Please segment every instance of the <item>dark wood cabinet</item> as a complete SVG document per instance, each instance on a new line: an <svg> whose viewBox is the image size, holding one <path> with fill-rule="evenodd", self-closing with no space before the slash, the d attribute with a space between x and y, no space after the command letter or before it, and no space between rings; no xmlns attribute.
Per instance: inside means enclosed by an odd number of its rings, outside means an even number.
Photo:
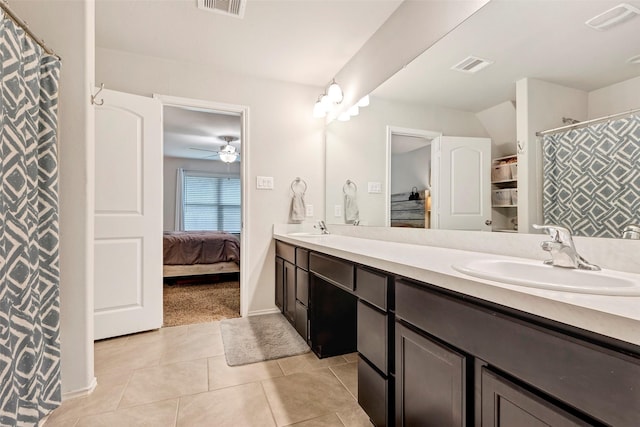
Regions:
<svg viewBox="0 0 640 427"><path fill-rule="evenodd" d="M284 310L284 288L285 290L284 281L284 261L282 258L276 257L276 268L275 291L275 303L282 313Z"/></svg>
<svg viewBox="0 0 640 427"><path fill-rule="evenodd" d="M369 266L365 266L277 241L276 250L276 303L320 358L358 351L358 402L376 427L389 426L580 426L584 425L634 427L640 426L640 347L429 284L393 276Z"/></svg>
<svg viewBox="0 0 640 427"><path fill-rule="evenodd" d="M396 426L426 426L449 427L466 425L471 414L467 414L467 371L468 359L462 354L413 331L398 322L396 328Z"/></svg>
<svg viewBox="0 0 640 427"><path fill-rule="evenodd" d="M481 367L481 425L487 427L509 427L513 426L524 427L563 426L569 427L574 426L586 426L590 424L572 415L550 402L536 395L524 388L491 371L485 367Z"/></svg>
<svg viewBox="0 0 640 427"><path fill-rule="evenodd" d="M284 306L283 313L288 320L293 324L295 324L295 309L296 301L295 292L296 288L295 277L295 265L287 261L284 261Z"/></svg>

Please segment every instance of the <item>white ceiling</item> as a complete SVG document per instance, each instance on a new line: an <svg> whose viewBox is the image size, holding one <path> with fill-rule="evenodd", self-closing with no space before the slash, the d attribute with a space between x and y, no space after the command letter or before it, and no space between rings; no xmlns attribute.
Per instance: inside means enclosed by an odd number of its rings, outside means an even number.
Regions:
<svg viewBox="0 0 640 427"><path fill-rule="evenodd" d="M243 19L197 9L197 0L96 0L96 43L98 47L192 63L201 63L234 73L324 87L400 5L400 0L248 0ZM199 151L191 148L218 150L224 143L215 137L224 135L240 136L240 119L235 117L169 107L164 112L165 132L165 156L217 159L213 152ZM231 145L241 148L239 141Z"/></svg>
<svg viewBox="0 0 640 427"><path fill-rule="evenodd" d="M417 150L418 149L426 147L430 142L430 140L423 137L412 136L408 135L402 135L394 134L392 138L391 150L392 154L402 154Z"/></svg>
<svg viewBox="0 0 640 427"><path fill-rule="evenodd" d="M226 145L225 141L218 137L224 136L231 136L238 139L230 143L239 153L241 149L241 122L240 115L225 114L186 108L165 106L163 113L164 139L164 156L211 160L219 160L216 152Z"/></svg>
<svg viewBox="0 0 640 427"><path fill-rule="evenodd" d="M400 4L400 0L247 0L244 19L196 9L197 0L96 0L96 43L98 47L125 51L138 54L175 60L209 65L235 73L318 86L326 85L384 22Z"/></svg>
<svg viewBox="0 0 640 427"><path fill-rule="evenodd" d="M640 54L640 17L636 17L620 25L604 31L597 31L585 25L585 21L621 3L621 1L599 0L493 0L373 92L373 96L413 103L445 106L466 111L477 112L508 100L515 100L515 82L525 77L535 78L582 90L589 91L640 75L640 66L625 63L629 58ZM474 74L461 73L449 69L470 54L494 61L492 65ZM640 9L640 0L625 1Z"/></svg>

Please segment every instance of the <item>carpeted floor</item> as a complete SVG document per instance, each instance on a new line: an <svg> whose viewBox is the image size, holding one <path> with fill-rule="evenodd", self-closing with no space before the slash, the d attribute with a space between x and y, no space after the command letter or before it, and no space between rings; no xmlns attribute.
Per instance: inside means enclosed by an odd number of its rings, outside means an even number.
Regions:
<svg viewBox="0 0 640 427"><path fill-rule="evenodd" d="M240 318L239 307L240 295L239 282L235 280L215 283L215 279L208 280L204 278L199 280L175 281L172 285L164 284L163 289L164 311L164 327L175 326L198 323L202 323L231 318Z"/></svg>

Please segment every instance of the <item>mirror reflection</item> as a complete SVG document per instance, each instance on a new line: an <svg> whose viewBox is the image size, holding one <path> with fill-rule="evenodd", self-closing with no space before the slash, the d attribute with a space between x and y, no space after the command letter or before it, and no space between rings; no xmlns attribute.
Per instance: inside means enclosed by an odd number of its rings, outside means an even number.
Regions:
<svg viewBox="0 0 640 427"><path fill-rule="evenodd" d="M350 202L357 204L360 225L531 232L533 223L543 223L543 162L542 143L536 133L575 122L582 122L640 108L640 47L632 41L640 39L640 17L633 11L640 8L639 1L626 2L631 8L621 8L616 1L579 1L493 0L373 92L370 104L347 122L334 121L328 125L326 136L326 223L346 224L344 184L349 180L358 187ZM635 156L628 169L630 176L638 176L640 167ZM581 177L575 175L561 185L573 189ZM589 215L593 204L581 204L584 215ZM590 187L582 193L596 194L598 188ZM616 237L616 229L608 237Z"/></svg>

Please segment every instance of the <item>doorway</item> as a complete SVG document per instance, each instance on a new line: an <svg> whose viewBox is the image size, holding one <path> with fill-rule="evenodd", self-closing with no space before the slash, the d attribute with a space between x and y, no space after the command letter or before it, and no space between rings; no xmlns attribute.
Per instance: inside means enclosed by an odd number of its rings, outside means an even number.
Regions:
<svg viewBox="0 0 640 427"><path fill-rule="evenodd" d="M175 233L196 234L206 229L208 234L224 234L220 236L204 236L203 239L222 238L228 261L208 258L192 266L170 266L178 268L177 272L165 269L165 305L167 296L183 294L187 302L184 306L189 310L189 301L194 301L200 308L209 310L209 305L200 303L212 294L206 292L217 292L223 302L215 306L216 312L208 314L227 318L234 298L233 281L239 280L239 316L246 316L247 308L245 292L248 238L245 217L248 210L246 180L248 168L248 107L193 99L154 95L163 105L163 146L164 180L163 227L166 235ZM233 262L233 253L228 251L236 246L231 237L238 238L239 262ZM198 316L187 313L184 322L198 322ZM219 245L216 241L201 240L206 244ZM176 307L182 311L180 300ZM207 297L199 299L199 294ZM168 285L177 283L181 286Z"/></svg>
<svg viewBox="0 0 640 427"><path fill-rule="evenodd" d="M387 126L387 171L386 178L387 192L386 225L393 227L430 228L430 209L432 157L431 143L433 139L442 136L440 132Z"/></svg>

